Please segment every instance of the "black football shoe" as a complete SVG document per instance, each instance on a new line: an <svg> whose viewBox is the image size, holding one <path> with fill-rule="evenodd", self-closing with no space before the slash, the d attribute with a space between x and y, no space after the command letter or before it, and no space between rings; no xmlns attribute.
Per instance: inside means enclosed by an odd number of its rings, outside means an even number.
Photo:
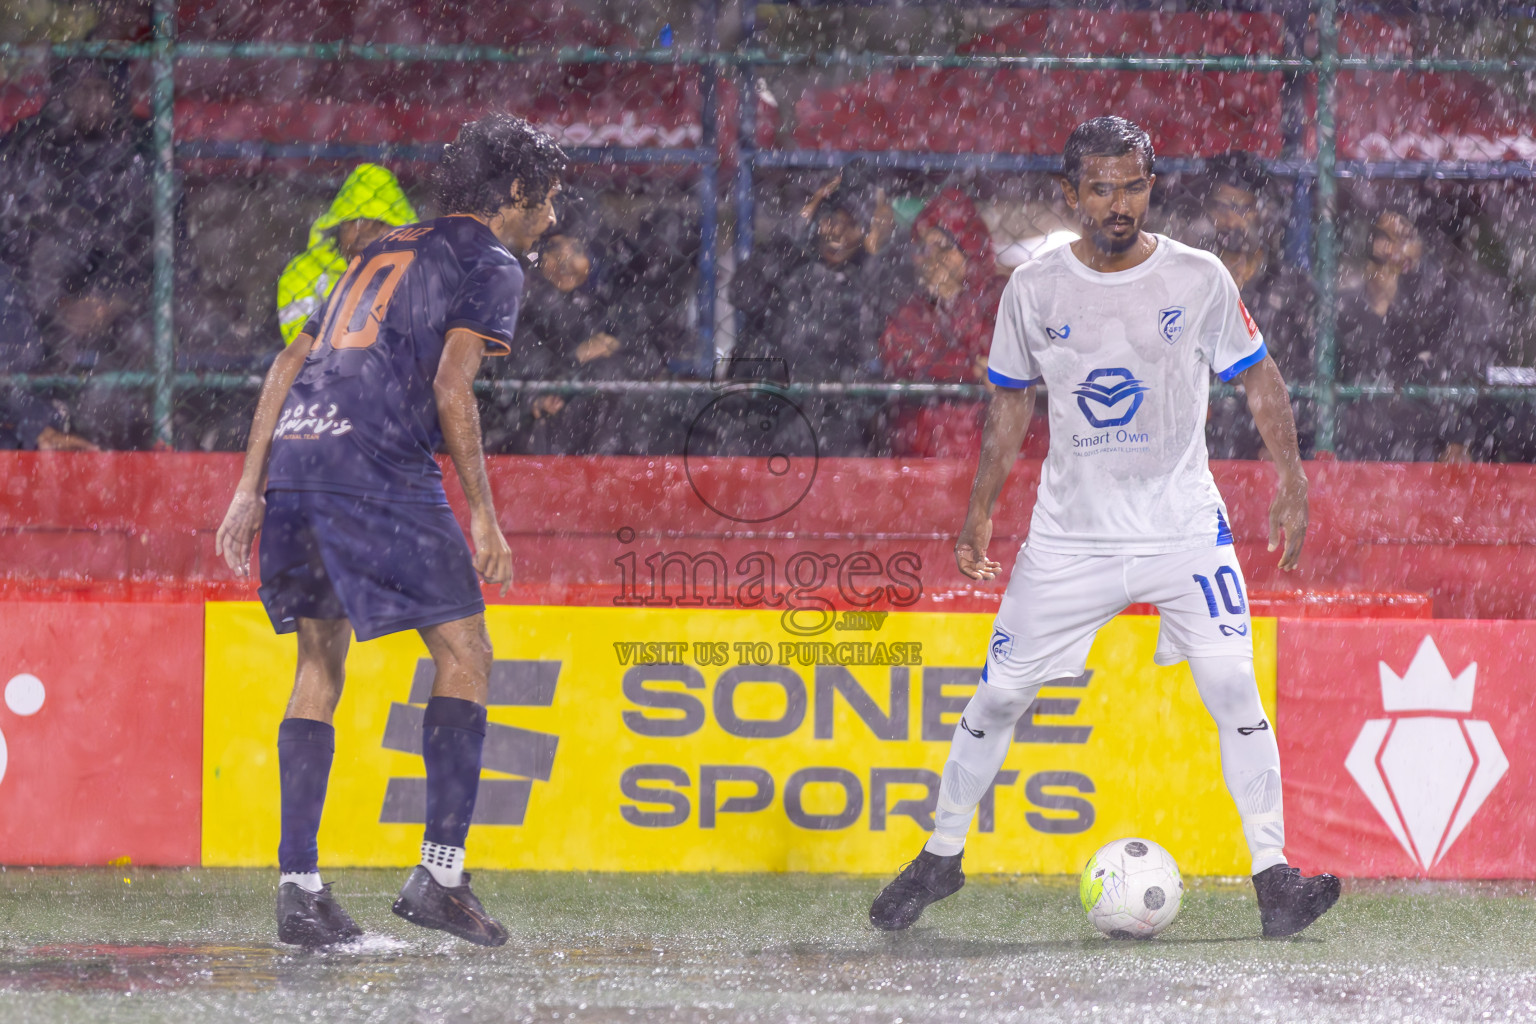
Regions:
<svg viewBox="0 0 1536 1024"><path fill-rule="evenodd" d="M1297 868L1282 864L1273 866L1253 876L1261 917L1262 930L1264 938L1278 938L1293 935L1305 929L1332 907L1340 896L1340 880L1335 876L1326 873L1305 878Z"/></svg>
<svg viewBox="0 0 1536 1024"><path fill-rule="evenodd" d="M915 859L904 866L896 878L884 888L874 901L870 910L870 922L879 929L890 931L906 929L916 921L927 906L956 892L964 885L965 877L961 868L963 852L952 856L939 856L924 849Z"/></svg>
<svg viewBox="0 0 1536 1024"><path fill-rule="evenodd" d="M362 935L363 931L341 906L332 893L330 883L325 884L319 893L312 892L294 883L284 883L279 886L276 904L277 935L281 942L312 948L334 945L353 941Z"/></svg>
<svg viewBox="0 0 1536 1024"><path fill-rule="evenodd" d="M501 946L508 940L508 930L486 912L469 887L470 873L464 872L462 885L452 888L444 887L436 881L425 867L417 866L408 878L392 908L395 914L417 925L444 931L482 946Z"/></svg>

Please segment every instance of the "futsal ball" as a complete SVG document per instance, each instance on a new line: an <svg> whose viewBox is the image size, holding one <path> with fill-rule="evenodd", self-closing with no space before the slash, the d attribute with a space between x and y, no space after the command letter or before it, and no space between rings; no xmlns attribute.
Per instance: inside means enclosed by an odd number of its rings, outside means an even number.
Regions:
<svg viewBox="0 0 1536 1024"><path fill-rule="evenodd" d="M1105 845L1090 858L1082 873L1079 896L1088 918L1095 928L1112 938L1151 938L1167 927L1178 914L1184 887L1176 862L1166 850L1152 841L1139 838L1122 838Z"/></svg>

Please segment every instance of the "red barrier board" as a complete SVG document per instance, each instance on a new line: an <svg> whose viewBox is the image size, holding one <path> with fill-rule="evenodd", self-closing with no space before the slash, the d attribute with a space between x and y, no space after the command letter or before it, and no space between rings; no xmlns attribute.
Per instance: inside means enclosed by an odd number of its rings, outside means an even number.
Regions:
<svg viewBox="0 0 1536 1024"><path fill-rule="evenodd" d="M1536 752L1528 741L1536 716L1529 694L1529 667L1536 654L1536 623L1475 621L1331 622L1281 621L1278 651L1278 732L1283 766L1288 856L1306 872L1322 870L1353 877L1536 878L1536 840L1530 825L1530 803L1536 795Z"/></svg>
<svg viewBox="0 0 1536 1024"><path fill-rule="evenodd" d="M7 601L0 622L0 863L36 865L98 865L127 856L134 864L193 865L200 863L203 636L203 606L199 603L83 603Z"/></svg>
<svg viewBox="0 0 1536 1024"><path fill-rule="evenodd" d="M920 560L924 590L916 610L953 610L959 597L994 606L1007 579L968 586L954 568L952 547L975 468L969 460L823 459L803 481L805 498L782 517L758 525L733 522L706 507L693 486L697 478L735 495L762 495L767 460L627 457L503 457L489 459L489 474L514 561L518 602L577 604L612 601L624 560L632 556L640 569L652 555L719 553L733 568L746 554L768 551L781 569L801 550L839 556L872 551L887 569L894 554ZM1211 467L1223 494L1250 591L1273 597L1266 614L1307 617L1434 615L1438 617L1536 619L1536 466L1310 462L1311 525L1300 570L1281 574L1266 543L1275 469L1261 462L1217 462ZM91 600L255 599L254 585L235 578L214 552L214 535L239 474L241 457L230 453L0 453L0 583L4 596ZM994 547L1007 566L1025 537L1039 476L1040 463L1021 459L1002 495L995 518ZM463 515L462 491L451 469L447 471L449 501Z"/></svg>

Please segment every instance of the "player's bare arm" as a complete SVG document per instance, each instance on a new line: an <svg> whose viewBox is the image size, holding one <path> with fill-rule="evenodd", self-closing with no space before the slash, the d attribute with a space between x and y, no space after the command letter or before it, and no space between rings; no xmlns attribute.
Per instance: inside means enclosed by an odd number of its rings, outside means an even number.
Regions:
<svg viewBox="0 0 1536 1024"><path fill-rule="evenodd" d="M485 341L478 334L461 329L448 332L434 383L434 393L445 446L456 468L469 505L475 569L484 582L501 585L501 593L505 594L512 581L511 552L497 521L486 470L479 413L472 386L483 357Z"/></svg>
<svg viewBox="0 0 1536 1024"><path fill-rule="evenodd" d="M1286 571L1297 569L1308 523L1308 484L1299 453L1297 433L1286 384L1272 357L1267 357L1242 373L1235 379L1245 390L1251 415L1279 474L1277 494L1270 508L1269 550L1274 551L1284 543L1279 567Z"/></svg>
<svg viewBox="0 0 1536 1024"><path fill-rule="evenodd" d="M998 388L994 390L988 408L979 460L965 522L956 543L955 550L958 567L965 576L978 580L992 580L1001 570L1001 564L987 557L992 530L992 511L1025 439L1036 401L1035 387L1024 388Z"/></svg>
<svg viewBox="0 0 1536 1024"><path fill-rule="evenodd" d="M265 507L264 496L267 467L274 432L288 394L308 355L313 339L303 334L278 354L265 379L253 420L241 477L223 521L216 534L216 551L238 576L250 576L249 560L254 539L262 524Z"/></svg>

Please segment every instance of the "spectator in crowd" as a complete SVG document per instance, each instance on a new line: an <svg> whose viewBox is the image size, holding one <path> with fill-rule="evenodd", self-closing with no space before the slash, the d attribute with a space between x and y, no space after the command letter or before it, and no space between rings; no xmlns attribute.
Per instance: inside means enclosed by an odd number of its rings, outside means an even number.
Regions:
<svg viewBox="0 0 1536 1024"><path fill-rule="evenodd" d="M88 440L67 433L66 412L63 403L49 400L19 387L0 390L0 450L98 450ZM0 374L32 373L42 366L44 357L42 341L14 276L7 267L0 265Z"/></svg>
<svg viewBox="0 0 1536 1024"><path fill-rule="evenodd" d="M913 252L917 285L903 305L892 314L879 342L887 379L956 383L985 382L986 366L999 301L1007 280L997 272L992 238L971 200L957 188L946 189L923 209L913 225ZM895 402L890 433L893 455L921 457L964 457L977 451L986 407L974 401L931 399L921 404Z"/></svg>
<svg viewBox="0 0 1536 1024"><path fill-rule="evenodd" d="M695 340L699 227L696 217L659 203L647 210L633 232L607 232L606 237L612 292L627 330L643 340L670 369L684 373L697 367L698 357Z"/></svg>
<svg viewBox="0 0 1536 1024"><path fill-rule="evenodd" d="M492 376L554 380L644 380L659 377L664 367L657 353L631 330L614 299L605 247L581 199L568 195L559 201L556 224L541 244L535 269L527 275L519 325L519 347L512 355L493 364ZM632 454L650 449L643 398L620 394L564 394L549 392L531 394L521 403L499 399L491 418L491 450L511 450L531 454Z"/></svg>
<svg viewBox="0 0 1536 1024"><path fill-rule="evenodd" d="M1204 244L1218 255L1237 283L1243 302L1263 334L1267 348L1288 384L1308 383L1313 379L1313 345L1316 297L1308 274L1275 251L1269 231L1269 176L1255 157L1245 152L1230 152L1207 161L1208 183L1203 209L1210 233ZM1208 448L1212 458L1247 459L1263 458L1268 454L1240 395L1213 400L1208 423ZM1309 400L1292 398L1303 455L1311 453L1314 407Z"/></svg>
<svg viewBox="0 0 1536 1024"><path fill-rule="evenodd" d="M675 375L697 376L699 360L697 345L697 264L699 249L699 227L696 217L665 206L648 209L633 233L606 233L605 238L612 274L610 287L624 338L640 347L645 359L658 378L672 379ZM677 454L684 450L690 400L685 394L654 392L629 399L643 424L643 447L637 447L633 454Z"/></svg>
<svg viewBox="0 0 1536 1024"><path fill-rule="evenodd" d="M823 184L803 207L799 218L808 234L803 240L771 242L738 267L731 285L732 302L744 313L749 328L734 353L746 357L783 360L792 382L853 382L879 379L879 336L896 299L903 294L904 266L892 242L895 212L884 191L853 166ZM817 434L821 455L863 455L870 449L878 403L845 398L833 400L807 399L799 404Z"/></svg>
<svg viewBox="0 0 1536 1024"><path fill-rule="evenodd" d="M16 270L29 307L37 317L51 367L65 371L144 370L153 358L150 314L151 250L150 134L146 124L130 114L125 68L108 62L80 59L57 62L50 70L49 99L39 115L19 123L0 142L0 258ZM88 385L76 396L73 420L80 431L108 448L146 447L151 437L149 401L143 390Z"/></svg>
<svg viewBox="0 0 1536 1024"><path fill-rule="evenodd" d="M416 213L392 172L376 164L360 164L347 178L329 208L312 224L306 249L290 261L278 281L277 294L278 320L285 345L297 337L306 321L320 308L353 257L392 228L416 221Z"/></svg>
<svg viewBox="0 0 1536 1024"><path fill-rule="evenodd" d="M1487 367L1501 362L1507 353L1508 311L1500 295L1475 285L1480 278L1447 271L1447 264L1405 208L1384 209L1373 222L1368 253L1361 275L1341 288L1338 317L1338 377L1345 384L1412 385L1451 385L1485 383ZM1412 398L1360 399L1343 405L1336 445L1341 457L1353 459L1463 462L1486 456L1487 437L1479 430L1477 418L1463 405Z"/></svg>
<svg viewBox="0 0 1536 1024"><path fill-rule="evenodd" d="M278 324L270 293L271 265L262 273L253 273L253 233L249 212L254 193L240 182L217 182L204 186L185 200L183 215L184 235L177 248L178 272L176 287L176 365L179 372L254 374L263 372L273 359ZM256 398L253 389L179 390L174 411L176 445L183 449L206 451L244 450Z"/></svg>

